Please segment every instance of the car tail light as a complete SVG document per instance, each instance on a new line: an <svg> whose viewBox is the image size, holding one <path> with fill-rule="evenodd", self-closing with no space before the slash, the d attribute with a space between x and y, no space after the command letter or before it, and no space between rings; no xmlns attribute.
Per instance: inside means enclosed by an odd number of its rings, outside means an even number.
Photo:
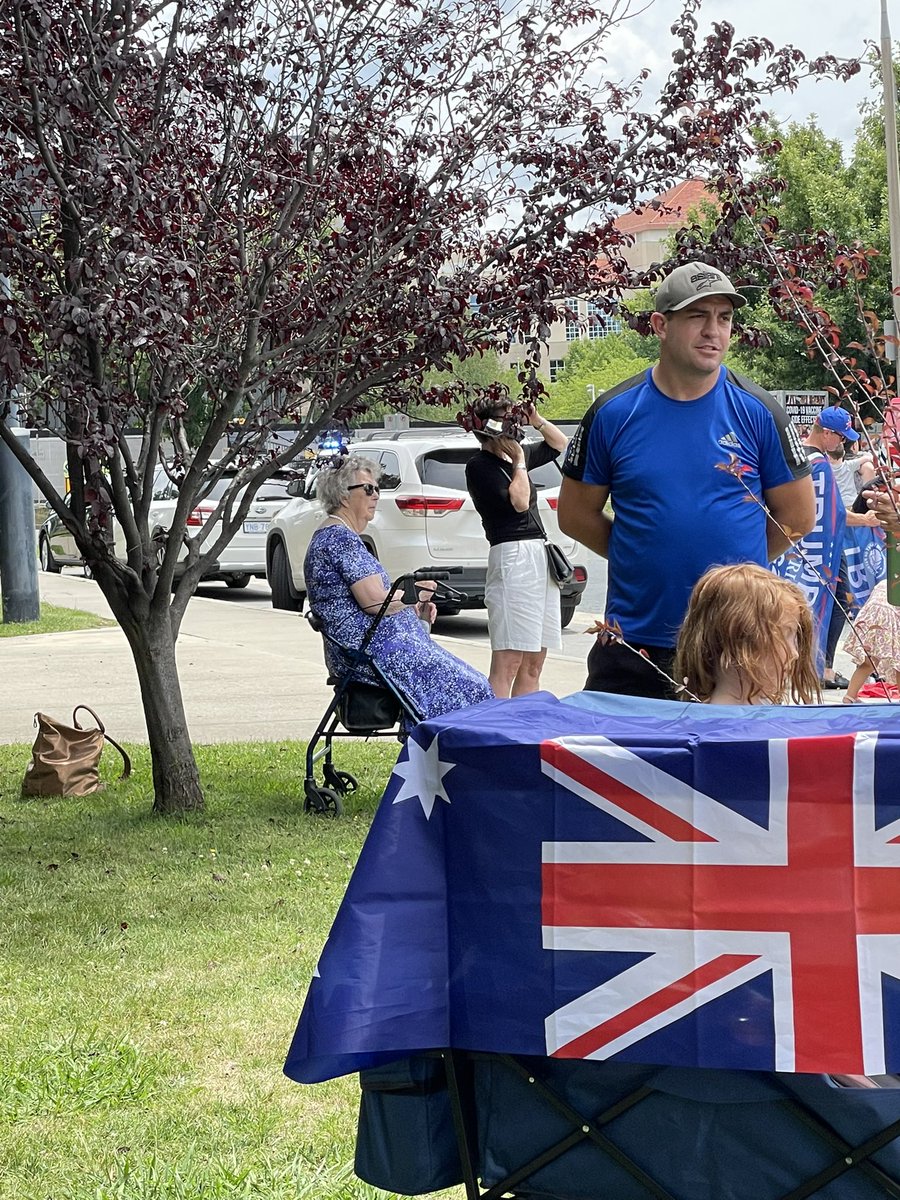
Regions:
<svg viewBox="0 0 900 1200"><path fill-rule="evenodd" d="M215 511L214 507L200 505L191 512L188 517L186 523L187 527L198 527L203 526L210 516Z"/></svg>
<svg viewBox="0 0 900 1200"><path fill-rule="evenodd" d="M585 567L577 565L574 568L573 577L576 582L587 582L587 572Z"/></svg>
<svg viewBox="0 0 900 1200"><path fill-rule="evenodd" d="M459 511L465 502L463 497L429 497L418 497L395 498L395 503L400 511L412 516L423 517L429 516L440 517L449 512Z"/></svg>
<svg viewBox="0 0 900 1200"><path fill-rule="evenodd" d="M558 507L558 496L556 497L546 497L548 505L553 511L556 511Z"/></svg>

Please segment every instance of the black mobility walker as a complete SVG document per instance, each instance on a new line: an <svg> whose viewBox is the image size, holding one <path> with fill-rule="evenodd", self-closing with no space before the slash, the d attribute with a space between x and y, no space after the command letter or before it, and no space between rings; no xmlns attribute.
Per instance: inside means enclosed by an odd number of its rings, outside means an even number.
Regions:
<svg viewBox="0 0 900 1200"><path fill-rule="evenodd" d="M392 584L358 649L348 648L330 635L315 612L309 611L306 615L311 627L322 635L325 644L336 649L349 665L340 677L329 676L328 683L334 687L334 694L308 744L304 785L304 811L324 815L340 816L343 811L342 797L358 789L358 781L350 772L336 769L332 760L332 742L336 738L404 737L407 730L423 718L415 704L381 669L367 651L396 591L402 590L404 602L413 604L417 597L416 585L423 580L444 581L460 567L438 571L427 568L401 576ZM438 592L441 598L450 600L462 598L454 589L443 583ZM322 785L316 782L315 765L322 761Z"/></svg>

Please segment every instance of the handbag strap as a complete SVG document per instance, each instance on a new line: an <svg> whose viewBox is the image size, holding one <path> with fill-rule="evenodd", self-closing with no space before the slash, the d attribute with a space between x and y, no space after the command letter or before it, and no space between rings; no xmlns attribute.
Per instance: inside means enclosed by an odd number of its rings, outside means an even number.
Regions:
<svg viewBox="0 0 900 1200"><path fill-rule="evenodd" d="M543 542L547 544L549 540L544 526L536 510L529 506L525 513L531 520L535 527L538 531ZM511 483L515 469L511 464L502 459L499 459L501 466L508 475ZM525 462L526 472L528 469L527 461Z"/></svg>
<svg viewBox="0 0 900 1200"><path fill-rule="evenodd" d="M78 723L77 714L79 710L83 710L89 713L94 720L99 731L105 735L105 726L95 712L88 706L84 704L79 704L73 710L72 720L74 729L82 729L83 727Z"/></svg>
<svg viewBox="0 0 900 1200"><path fill-rule="evenodd" d="M82 709L92 716L98 729L103 735L105 741L113 745L120 754L123 760L123 770L118 781L129 779L132 769L132 765L130 757L123 747L110 735L106 731L105 726L93 709L86 705L78 704L73 711L73 724L75 729L82 729L77 720L77 712Z"/></svg>
<svg viewBox="0 0 900 1200"><path fill-rule="evenodd" d="M527 514L531 519L538 530L545 545L549 544L549 539L542 521L539 516L529 507Z"/></svg>
<svg viewBox="0 0 900 1200"><path fill-rule="evenodd" d="M118 751L122 757L123 761L123 769L122 773L119 777L119 782L128 779L131 773L132 766L130 757L123 747L113 738L109 734L104 732L105 741L113 745Z"/></svg>

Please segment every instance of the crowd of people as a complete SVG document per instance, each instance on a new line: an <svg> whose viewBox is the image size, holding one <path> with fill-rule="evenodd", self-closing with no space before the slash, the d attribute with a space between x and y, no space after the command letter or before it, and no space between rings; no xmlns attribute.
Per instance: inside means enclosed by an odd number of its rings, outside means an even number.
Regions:
<svg viewBox="0 0 900 1200"><path fill-rule="evenodd" d="M481 449L467 462L466 482L489 544L485 597L491 648L488 678L437 645L430 637L435 581L418 580L415 595L390 594L391 581L360 538L379 501L378 466L368 458L347 455L319 476L318 496L327 516L310 543L305 566L309 603L337 643L352 650L364 643L372 661L410 695L423 717L538 690L546 653L561 644L559 591L548 568L546 540L529 471L564 454L558 512L560 530L609 560L606 614L588 658L586 689L638 696L738 704L816 702L824 689L847 688L845 702L854 703L870 674L900 686L900 618L886 596L884 530L900 532L890 465L870 436L862 454L851 414L839 406L824 407L803 440L773 396L723 365L735 312L746 300L723 273L704 263L687 263L672 271L658 287L650 323L660 345L657 364L596 398L571 441L531 405L520 416L507 404L486 401L475 408L474 430ZM834 657L848 614L855 619L845 648L857 667L849 681L835 672ZM349 659L329 663L333 673L363 668ZM523 425L532 426L540 439L525 441Z"/></svg>

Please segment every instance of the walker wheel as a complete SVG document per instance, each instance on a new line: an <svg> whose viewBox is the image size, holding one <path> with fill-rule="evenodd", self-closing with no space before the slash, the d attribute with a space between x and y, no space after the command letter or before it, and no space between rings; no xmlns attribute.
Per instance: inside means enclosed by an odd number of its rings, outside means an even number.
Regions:
<svg viewBox="0 0 900 1200"><path fill-rule="evenodd" d="M321 787L308 780L304 784L305 799L304 810L318 815L338 817L343 814L343 806L340 795L333 789L329 787Z"/></svg>
<svg viewBox="0 0 900 1200"><path fill-rule="evenodd" d="M349 772L336 769L330 766L326 766L323 773L326 786L332 789L341 795L346 795L356 791L359 787L357 778Z"/></svg>

